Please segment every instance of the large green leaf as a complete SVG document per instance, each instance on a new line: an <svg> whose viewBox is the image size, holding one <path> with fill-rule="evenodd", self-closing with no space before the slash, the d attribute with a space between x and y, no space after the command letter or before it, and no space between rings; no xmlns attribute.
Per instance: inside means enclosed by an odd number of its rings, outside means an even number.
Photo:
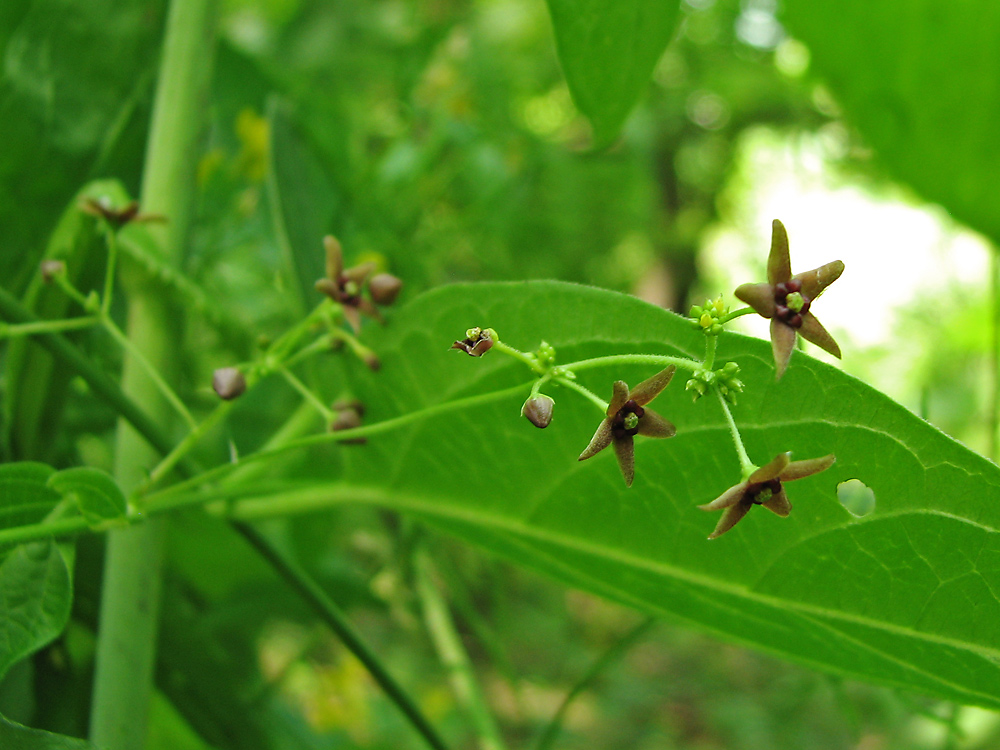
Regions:
<svg viewBox="0 0 1000 750"><path fill-rule="evenodd" d="M47 732L26 727L6 719L0 715L0 748L7 750L96 750L95 746L84 740Z"/></svg>
<svg viewBox="0 0 1000 750"><path fill-rule="evenodd" d="M13 663L45 645L61 632L69 618L72 594L69 568L61 550L53 541L46 541L20 545L7 555L0 565L0 618L0 678Z"/></svg>
<svg viewBox="0 0 1000 750"><path fill-rule="evenodd" d="M680 4L673 0L548 0L560 60L575 104L590 120L594 130L595 146L603 146L613 140L649 82L656 63L673 35Z"/></svg>
<svg viewBox="0 0 1000 750"><path fill-rule="evenodd" d="M724 333L719 342L719 361L737 360L749 389L734 412L751 457L758 465L789 449L800 459L834 453L838 460L831 469L787 486L794 512L785 520L758 508L718 541L705 540L718 518L696 508L741 479L739 466L719 403L708 398L693 404L680 376L652 405L677 425L677 436L668 440L637 439L635 484L626 490L610 449L583 463L576 461L602 417L591 403L562 388L546 388L557 400L552 425L541 432L518 415L527 388L508 397L371 438L365 446L342 446L348 479L282 495L282 506L318 507L359 500L411 511L454 534L575 585L649 612L672 615L728 638L837 673L905 687L1000 709L1000 643L997 638L1000 582L1000 470L861 382L798 352L781 382L775 382L769 342ZM560 361L632 351L699 356L704 343L682 318L627 296L554 282L451 286L428 293L394 314L387 328L370 330L370 341L385 364L377 375L356 368L356 393L367 404L366 420L376 422L433 404L516 385L529 379L526 367L493 351L477 360L447 347L471 325L494 326L509 345L531 350L544 338L556 347ZM581 370L578 380L607 399L618 377L634 385L656 368L631 366ZM876 494L876 510L858 519L837 501L837 484L858 477ZM243 513L267 512L272 498L242 504Z"/></svg>
<svg viewBox="0 0 1000 750"><path fill-rule="evenodd" d="M996 147L996 122L1000 104L1000 5L990 0L943 2L936 0L832 0L828 2L786 0L783 18L791 32L809 46L815 70L825 79L845 110L845 114L875 150L877 159L896 177L910 184L927 199L941 203L958 218L995 239L1000 238L1000 212L995 196L995 175L1000 173L1000 151Z"/></svg>
<svg viewBox="0 0 1000 750"><path fill-rule="evenodd" d="M302 312L311 307L320 298L314 289L314 282L324 275L323 236L330 232L338 203L336 191L320 160L294 119L287 103L275 98L269 101L268 112L271 140L270 147L271 161L267 185L275 232L292 272L292 280Z"/></svg>

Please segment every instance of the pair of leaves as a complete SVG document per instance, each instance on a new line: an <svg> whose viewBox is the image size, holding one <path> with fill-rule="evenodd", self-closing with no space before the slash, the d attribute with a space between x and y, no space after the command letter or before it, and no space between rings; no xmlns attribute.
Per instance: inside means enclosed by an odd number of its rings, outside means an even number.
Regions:
<svg viewBox="0 0 1000 750"><path fill-rule="evenodd" d="M16 662L45 645L61 633L69 618L72 599L71 561L69 551L50 540L23 544L7 550L0 548L0 611L5 615L0 620L0 678ZM11 528L40 522L60 512L64 504L87 519L88 524L96 528L123 521L126 514L126 501L119 488L107 474L88 467L73 468L57 472L46 464L24 462L0 465L0 528Z"/></svg>
<svg viewBox="0 0 1000 750"><path fill-rule="evenodd" d="M366 445L330 448L344 455L346 477L282 493L282 507L298 501L311 509L353 501L379 504L416 514L437 527L566 582L649 612L677 618L739 642L839 674L915 689L966 703L1000 708L1000 653L995 642L995 623L1000 615L1000 510L992 500L1000 486L1000 469L852 377L797 352L783 380L775 383L769 343L723 333L718 357L739 363L749 389L734 412L752 459L759 464L788 449L799 459L836 453L837 464L788 488L794 510L787 520L756 511L718 541L705 541L718 519L696 508L740 480L740 467L719 404L708 398L694 404L680 385L665 390L656 409L679 427L676 438L636 442L636 484L626 490L609 451L581 464L576 459L602 416L591 404L567 389L546 388L557 400L552 425L540 432L518 414L529 389L371 438ZM455 286L431 291L396 313L386 329L371 327L367 336L385 365L377 375L353 367L354 391L367 405L366 420L376 422L455 399L515 386L531 378L524 365L492 352L477 360L447 349L450 342L470 325L492 325L510 345L530 351L543 338L555 345L561 362L628 351L698 356L705 342L683 319L627 296L555 282ZM607 398L616 378L635 385L655 368L631 366L580 371L580 382ZM876 492L877 508L861 519L837 502L837 483L858 477ZM268 512L266 499L237 505L237 513Z"/></svg>

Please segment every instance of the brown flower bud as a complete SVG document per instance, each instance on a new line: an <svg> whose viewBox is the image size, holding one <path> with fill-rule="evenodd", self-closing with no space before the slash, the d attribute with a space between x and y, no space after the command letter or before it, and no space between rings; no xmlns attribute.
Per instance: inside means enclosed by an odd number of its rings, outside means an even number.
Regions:
<svg viewBox="0 0 1000 750"><path fill-rule="evenodd" d="M353 403L357 403L360 407L360 402L347 402L352 404L338 411L336 418L330 426L330 431L335 432L353 429L361 426L362 422L363 405L360 411L353 406ZM341 441L343 444L363 444L367 442L366 437L359 437Z"/></svg>
<svg viewBox="0 0 1000 750"><path fill-rule="evenodd" d="M525 401L521 410L521 414L527 418L532 424L539 428L545 428L550 424L552 417L554 401L550 396L540 394Z"/></svg>
<svg viewBox="0 0 1000 750"><path fill-rule="evenodd" d="M377 304L387 306L393 304L397 297L402 287L403 283L399 278L387 273L381 273L372 277L368 283L369 290L373 301Z"/></svg>
<svg viewBox="0 0 1000 750"><path fill-rule="evenodd" d="M213 388L217 395L224 400L231 400L237 398L245 392L247 385L245 377L237 368L228 367L217 369L213 374Z"/></svg>
<svg viewBox="0 0 1000 750"><path fill-rule="evenodd" d="M44 260L40 265L40 270L44 283L51 283L56 276L64 274L66 270L65 262L61 260Z"/></svg>

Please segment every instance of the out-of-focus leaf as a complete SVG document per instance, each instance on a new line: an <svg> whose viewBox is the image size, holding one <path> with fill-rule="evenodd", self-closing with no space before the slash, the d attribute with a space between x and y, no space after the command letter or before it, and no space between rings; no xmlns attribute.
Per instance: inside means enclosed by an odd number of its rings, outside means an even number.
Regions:
<svg viewBox="0 0 1000 750"><path fill-rule="evenodd" d="M49 353L26 338L17 338L10 341L6 363L7 395L3 403L5 413L3 440L12 457L18 459L49 460L58 445L67 385L74 374L65 367L58 367ZM107 256L106 243L94 218L79 209L85 199L104 200L117 207L126 205L129 199L124 187L115 180L100 180L87 184L70 201L50 239L44 259L64 261L69 280L85 293L100 286ZM44 283L37 271L25 295L25 304L42 319L57 319L72 315L82 315L83 311L57 285Z"/></svg>
<svg viewBox="0 0 1000 750"><path fill-rule="evenodd" d="M293 276L292 283L300 302L300 311L309 309L321 299L314 287L315 281L326 274L322 238L329 232L338 204L337 194L318 157L293 119L288 104L274 97L268 107L271 140L270 151L271 161L267 184L275 232L284 251Z"/></svg>
<svg viewBox="0 0 1000 750"><path fill-rule="evenodd" d="M758 508L723 538L706 541L719 517L697 509L740 480L740 468L720 405L710 398L693 404L680 376L652 405L678 427L674 439L636 441L636 483L627 490L610 449L583 463L576 460L604 415L589 402L555 385L542 389L556 398L553 422L540 432L518 414L529 388L498 401L438 415L412 427L370 437L367 445L331 448L351 456L344 479L282 492L282 506L366 501L410 511L451 532L570 583L649 612L673 616L739 642L836 673L910 688L968 703L1000 708L1000 656L995 637L1000 610L999 469L859 381L798 352L782 381L775 382L770 343L726 333L719 340L717 361L736 360L749 387L734 412L752 459L761 465L788 449L799 459L836 454L833 468L787 486L794 512L785 520ZM386 328L371 327L368 340L384 363L376 376L355 369L355 393L368 407L365 420L374 423L427 406L525 383L531 377L524 365L492 352L477 360L447 348L469 325L493 326L510 345L529 351L544 339L554 344L561 362L628 351L700 356L705 342L685 320L627 296L554 282L458 286L431 291L395 313ZM655 366L607 366L579 372L579 382L607 398L617 378L634 385L655 372ZM850 514L837 499L837 484L855 476L873 489L876 509L861 519ZM242 512L265 511L270 498L240 506Z"/></svg>
<svg viewBox="0 0 1000 750"><path fill-rule="evenodd" d="M34 462L18 462L16 463L0 464L0 529L40 522L56 505L60 499L60 495L47 486L47 482L54 472L53 468L45 464Z"/></svg>
<svg viewBox="0 0 1000 750"><path fill-rule="evenodd" d="M120 488L110 475L100 470L90 467L77 467L57 472L49 478L48 485L65 497L71 497L82 514L92 526L105 525L108 521L123 520L126 516L126 500Z"/></svg>
<svg viewBox="0 0 1000 750"><path fill-rule="evenodd" d="M815 71L824 78L844 110L845 114L874 149L876 158L895 177L908 183L926 198L943 204L955 217L996 240L1000 239L1000 206L996 199L996 176L1000 171L1000 149L996 149L996 124L1000 101L1000 4L987 0L942 3L935 0L832 0L828 2L789 0L782 5L788 29L809 46Z"/></svg>
<svg viewBox="0 0 1000 750"><path fill-rule="evenodd" d="M37 650L51 641L63 630L69 618L72 596L70 571L62 552L54 542L48 541L20 545L8 554L0 565L0 612L4 613L0 621L0 678L13 663Z"/></svg>
<svg viewBox="0 0 1000 750"><path fill-rule="evenodd" d="M23 726L0 716L0 747L4 750L99 750L96 746L85 740L65 736Z"/></svg>
<svg viewBox="0 0 1000 750"><path fill-rule="evenodd" d="M548 0L559 56L574 102L592 123L596 147L605 146L613 140L649 82L655 66L674 33L680 4L674 0Z"/></svg>
<svg viewBox="0 0 1000 750"><path fill-rule="evenodd" d="M130 149L138 144L146 118L135 117L143 83L151 84L150 70L157 59L161 0L99 0L82 4L68 0L34 0L24 12L17 12L18 3L2 5L17 25L9 30L0 68L0 154L0 221L7 246L18 250L0 253L0 277L8 288L19 294L41 253L41 246L62 206L89 176L103 176L91 172L96 157L120 176L135 175L135 167L112 158L123 135L128 139Z"/></svg>

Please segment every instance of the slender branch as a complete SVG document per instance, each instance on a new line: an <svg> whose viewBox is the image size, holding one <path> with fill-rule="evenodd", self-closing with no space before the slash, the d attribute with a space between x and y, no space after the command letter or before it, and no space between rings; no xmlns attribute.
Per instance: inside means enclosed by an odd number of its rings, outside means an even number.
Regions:
<svg viewBox="0 0 1000 750"><path fill-rule="evenodd" d="M756 312L752 307L745 307L731 312L724 316L718 319L717 323L724 325L734 319L748 314L752 314Z"/></svg>
<svg viewBox="0 0 1000 750"><path fill-rule="evenodd" d="M55 320L38 320L37 322L16 324L0 324L0 339L24 336L33 336L46 333L57 333L70 330L75 330L92 327L99 322L97 318L88 316L75 318Z"/></svg>
<svg viewBox="0 0 1000 750"><path fill-rule="evenodd" d="M718 388L713 388L721 405L728 424L741 465L742 472L746 477L757 468L750 459L743 444L741 436L733 418L728 404Z"/></svg>
<svg viewBox="0 0 1000 750"><path fill-rule="evenodd" d="M591 391L568 377L560 376L553 379L558 383L579 393L595 404L602 413L605 415L609 407L609 403L601 399Z"/></svg>
<svg viewBox="0 0 1000 750"><path fill-rule="evenodd" d="M414 552L413 565L416 591L421 604L426 626L443 665L447 671L454 692L459 702L469 715L478 734L482 750L504 750L505 746L497 726L479 686L469 657L456 630L445 598L432 580L432 566L428 553L421 544Z"/></svg>
<svg viewBox="0 0 1000 750"><path fill-rule="evenodd" d="M308 403L323 416L327 423L333 422L336 418L336 414L330 409L297 377L285 367L282 367L278 370L283 377L304 399Z"/></svg>
<svg viewBox="0 0 1000 750"><path fill-rule="evenodd" d="M702 368L703 364L697 360L681 357L675 357L667 355L643 354L624 354L599 357L583 360L559 366L562 370L575 372L582 370L609 365L622 364L649 364L663 366L673 365L679 368L696 372Z"/></svg>
<svg viewBox="0 0 1000 750"><path fill-rule="evenodd" d="M598 678L605 670L624 655L632 645L647 633L658 621L651 616L641 622L610 646L591 666L570 690L534 745L534 750L548 750L558 738L565 716L574 700Z"/></svg>
<svg viewBox="0 0 1000 750"><path fill-rule="evenodd" d="M143 353L115 323L108 317L102 315L101 324L145 372L147 376L173 408L187 423L192 430L197 429L198 424L176 392L169 386L159 371Z"/></svg>
<svg viewBox="0 0 1000 750"><path fill-rule="evenodd" d="M494 339L492 349L512 357L520 361L525 364L535 372L541 375L545 374L546 368L533 356L516 349L504 343L498 339Z"/></svg>
<svg viewBox="0 0 1000 750"><path fill-rule="evenodd" d="M703 367L706 370L712 370L714 366L718 340L718 336L714 335L706 335L706 346L705 357Z"/></svg>
<svg viewBox="0 0 1000 750"><path fill-rule="evenodd" d="M104 283L103 293L101 301L101 315L105 318L109 318L112 300L118 256L118 242L116 233L114 229L106 226L105 233L107 239L108 253Z"/></svg>
<svg viewBox="0 0 1000 750"><path fill-rule="evenodd" d="M530 388L530 382L508 388L436 404L370 425L295 439L282 445L248 455L235 462L215 467L165 489L146 496L145 507L152 509L175 494L180 494L211 481L220 479L244 466L307 447L350 440L360 437L368 437L390 431L409 424L453 411L470 409L520 393Z"/></svg>
<svg viewBox="0 0 1000 750"><path fill-rule="evenodd" d="M296 564L283 554L252 526L243 522L233 521L231 525L264 557L289 585L300 594L362 664L415 728L430 747L436 750L447 750L446 744L410 697L388 671L377 655L365 642L351 624L343 610Z"/></svg>

